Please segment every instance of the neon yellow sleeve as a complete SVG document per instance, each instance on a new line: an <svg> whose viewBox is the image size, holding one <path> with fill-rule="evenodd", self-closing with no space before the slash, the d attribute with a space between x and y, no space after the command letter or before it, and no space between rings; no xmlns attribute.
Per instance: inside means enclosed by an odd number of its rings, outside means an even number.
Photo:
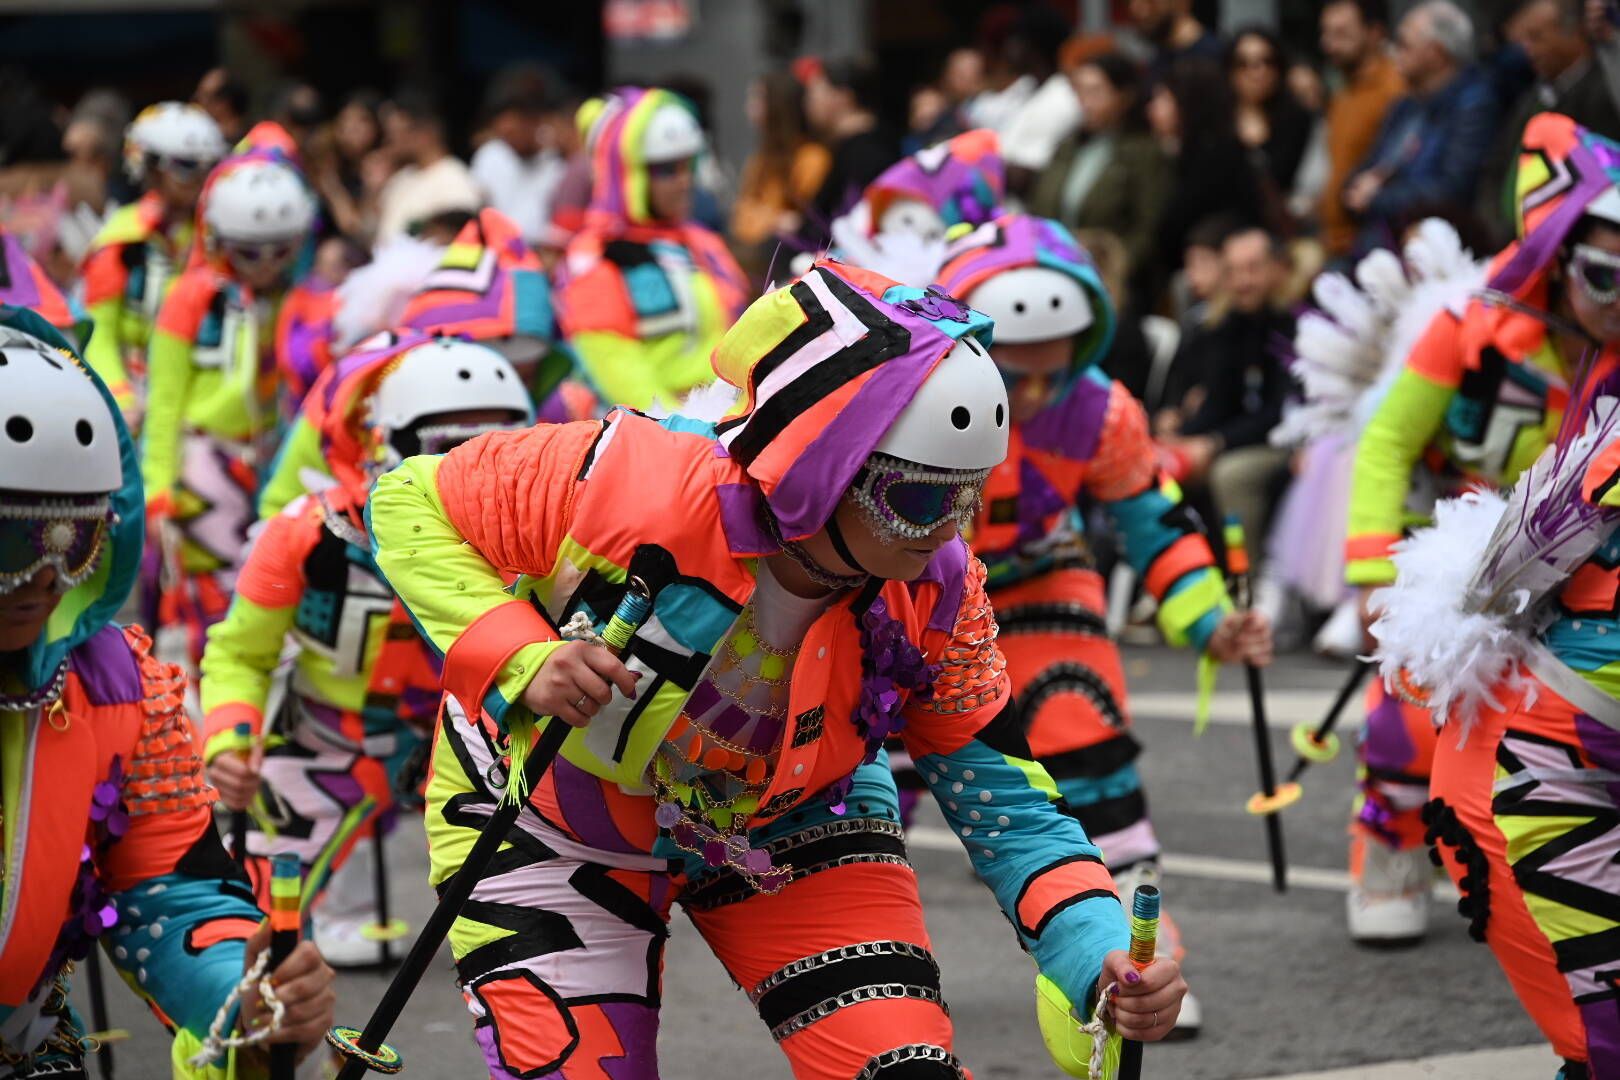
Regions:
<svg viewBox="0 0 1620 1080"><path fill-rule="evenodd" d="M452 525L436 484L443 458L418 455L379 479L368 501L367 514L376 561L430 643L446 657L446 689L455 690L456 665L449 652L475 622L500 611L539 616L528 604L512 597L501 574ZM562 643L555 640L532 640L504 658L498 658L492 688L500 696L486 695L485 706L499 721L507 704L518 701L543 660ZM475 683L488 673L476 672L468 676Z"/></svg>
<svg viewBox="0 0 1620 1080"><path fill-rule="evenodd" d="M193 370L192 357L193 343L159 328L152 335L148 356L147 414L143 426L142 453L142 477L148 505L171 499L174 485L179 477L182 433Z"/></svg>
<svg viewBox="0 0 1620 1080"><path fill-rule="evenodd" d="M87 312L95 327L84 350L84 358L89 365L104 381L126 419L133 420L138 414L139 402L125 365L120 337L123 308L122 298L114 296L89 306Z"/></svg>
<svg viewBox="0 0 1620 1080"><path fill-rule="evenodd" d="M330 476L330 472L321 449L319 433L304 415L300 413L281 445L259 498L258 513L261 519L271 519L307 490L304 478L306 470Z"/></svg>
<svg viewBox="0 0 1620 1080"><path fill-rule="evenodd" d="M1440 430L1455 388L1438 384L1409 367L1401 371L1360 437L1354 460L1346 549L1347 581L1353 585L1375 585L1392 583L1396 573L1387 553L1402 535L1405 503L1410 487L1412 471Z"/></svg>

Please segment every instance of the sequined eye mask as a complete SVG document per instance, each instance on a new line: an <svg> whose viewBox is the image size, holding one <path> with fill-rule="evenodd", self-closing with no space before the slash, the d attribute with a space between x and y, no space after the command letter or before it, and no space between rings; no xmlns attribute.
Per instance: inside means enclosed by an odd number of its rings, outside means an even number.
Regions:
<svg viewBox="0 0 1620 1080"><path fill-rule="evenodd" d="M989 470L934 469L875 452L857 476L850 494L868 520L881 535L903 539L919 539L930 534L948 519L954 519L959 529L965 529L976 513Z"/></svg>
<svg viewBox="0 0 1620 1080"><path fill-rule="evenodd" d="M57 569L56 591L64 594L93 575L104 553L107 534L114 517L108 497L80 501L64 499L41 499L24 502L0 500L0 595L14 592L49 565Z"/></svg>

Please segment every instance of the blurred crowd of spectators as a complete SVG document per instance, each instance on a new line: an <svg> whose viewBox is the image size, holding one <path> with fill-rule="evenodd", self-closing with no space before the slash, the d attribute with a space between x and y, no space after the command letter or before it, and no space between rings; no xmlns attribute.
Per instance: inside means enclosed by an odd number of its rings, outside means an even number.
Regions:
<svg viewBox="0 0 1620 1080"><path fill-rule="evenodd" d="M1129 0L1128 19L1111 34L1081 34L1042 2L1000 5L900 105L881 96L894 82L867 59L803 59L752 84L745 104L757 138L745 161L706 160L697 175L696 218L726 232L742 263L760 282L782 273L783 256L824 245L829 223L896 158L975 127L996 130L1006 159L1009 203L1068 224L1092 249L1125 314L1110 371L1142 397L1184 485L1208 512L1236 511L1257 537L1290 463L1265 441L1291 391L1285 360L1295 312L1314 273L1397 241L1408 225L1433 214L1450 219L1477 253L1492 252L1510 238L1514 148L1529 117L1551 108L1606 136L1620 137L1620 42L1608 0L1506 0L1483 27L1453 0L1418 0L1392 25L1384 0L1324 0L1314 42L1292 52L1272 29L1254 25L1223 36L1196 18L1191 0ZM331 102L307 84L288 84L261 113L292 132L322 202L326 233L319 264L333 278L362 261L377 241L406 233L445 237L482 204L503 210L543 254L553 258L582 220L589 197L589 167L575 115L582 99L533 66L504 70L487 85L463 161L432 98L408 88L387 96L365 89ZM95 216L132 195L120 165L122 133L134 110L117 91L93 90L67 112L55 111L15 75L0 72L0 91L11 105L0 119L0 219L25 238L36 221L55 223L63 252L31 244L51 272L73 277L73 215ZM255 118L246 86L219 68L201 78L193 97L233 140ZM703 83L669 84L707 111Z"/></svg>

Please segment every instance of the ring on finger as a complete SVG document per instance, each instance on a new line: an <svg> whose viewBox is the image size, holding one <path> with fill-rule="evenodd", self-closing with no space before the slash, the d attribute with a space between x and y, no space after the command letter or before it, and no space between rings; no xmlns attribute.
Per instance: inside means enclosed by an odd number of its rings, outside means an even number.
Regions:
<svg viewBox="0 0 1620 1080"><path fill-rule="evenodd" d="M1150 1026L1156 1028L1158 1024L1157 1011L1155 1010L1152 1015L1152 1022Z"/></svg>
<svg viewBox="0 0 1620 1080"><path fill-rule="evenodd" d="M572 703L572 707L577 711L584 712L584 707L589 697L588 693L581 695L578 700Z"/></svg>

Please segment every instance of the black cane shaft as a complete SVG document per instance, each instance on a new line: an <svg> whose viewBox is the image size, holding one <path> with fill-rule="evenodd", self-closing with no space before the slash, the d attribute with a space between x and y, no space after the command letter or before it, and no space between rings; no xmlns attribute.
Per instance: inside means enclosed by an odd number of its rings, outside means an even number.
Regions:
<svg viewBox="0 0 1620 1080"><path fill-rule="evenodd" d="M92 947L86 958L86 971L90 998L92 1025L99 1034L109 1031L110 1024L105 995L105 986L100 961L99 947ZM112 1080L114 1069L113 1053L110 1046L104 1043L99 1047L97 1054L98 1070L103 1080Z"/></svg>
<svg viewBox="0 0 1620 1080"><path fill-rule="evenodd" d="M383 828L383 816L379 815L374 822L374 888L378 927L379 963L385 966L391 963L389 932L391 925L388 878L385 848L385 832Z"/></svg>
<svg viewBox="0 0 1620 1080"><path fill-rule="evenodd" d="M1277 785L1265 709L1263 685L1260 669L1252 665L1246 665L1261 792L1268 801L1276 795ZM1274 810L1264 815L1269 855L1272 863L1274 886L1277 892L1286 892L1286 866L1280 818Z"/></svg>
<svg viewBox="0 0 1620 1080"><path fill-rule="evenodd" d="M1117 1075L1118 1080L1140 1080L1142 1063L1143 1044L1139 1040L1123 1039L1121 1046L1121 1054L1119 1067Z"/></svg>
<svg viewBox="0 0 1620 1080"><path fill-rule="evenodd" d="M419 933L357 1041L362 1050L375 1053L388 1035L468 899L521 812L523 803L504 798L497 806L458 872L448 881L433 912ZM525 790L532 791L559 751L571 728L561 721L554 720L546 726L527 757L524 769ZM357 1058L350 1058L339 1072L336 1080L361 1080L367 1066Z"/></svg>
<svg viewBox="0 0 1620 1080"><path fill-rule="evenodd" d="M1373 666L1369 661L1357 660L1346 680L1338 692L1328 712L1314 731L1312 737L1313 741L1320 742L1331 733L1348 705L1362 685ZM1297 758L1287 778L1289 782L1296 781L1310 766L1311 762L1304 758Z"/></svg>

